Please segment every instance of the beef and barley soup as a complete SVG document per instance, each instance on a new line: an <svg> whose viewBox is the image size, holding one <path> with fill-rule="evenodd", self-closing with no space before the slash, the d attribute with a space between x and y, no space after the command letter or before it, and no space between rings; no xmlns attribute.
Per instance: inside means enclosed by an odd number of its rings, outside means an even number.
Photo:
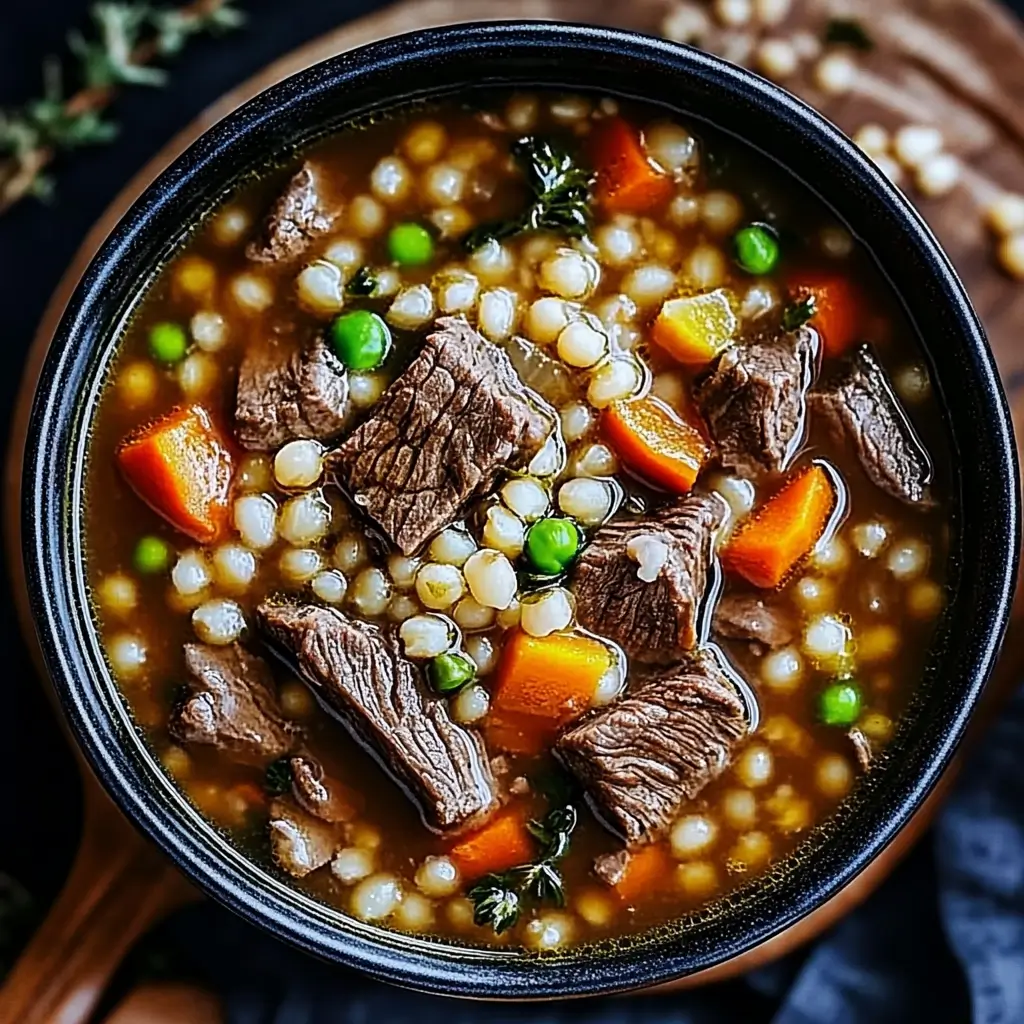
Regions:
<svg viewBox="0 0 1024 1024"><path fill-rule="evenodd" d="M341 911L400 930L545 950L663 925L756 878L796 848L878 762L920 675L944 594L948 514L942 422L910 326L850 234L793 181L736 145L647 109L587 97L535 94L407 112L333 135L235 194L210 215L147 289L119 347L93 428L86 531L92 593L109 663L152 749L198 809L255 858Z"/></svg>

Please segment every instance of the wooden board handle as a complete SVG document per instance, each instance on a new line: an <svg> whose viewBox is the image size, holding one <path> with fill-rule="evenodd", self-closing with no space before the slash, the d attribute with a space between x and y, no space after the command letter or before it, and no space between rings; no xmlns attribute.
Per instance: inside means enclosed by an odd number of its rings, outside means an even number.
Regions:
<svg viewBox="0 0 1024 1024"><path fill-rule="evenodd" d="M0 1024L86 1024L115 970L140 935L169 911L197 895L172 865L127 823L90 776L85 781L85 819L82 842L66 885L0 990Z"/></svg>

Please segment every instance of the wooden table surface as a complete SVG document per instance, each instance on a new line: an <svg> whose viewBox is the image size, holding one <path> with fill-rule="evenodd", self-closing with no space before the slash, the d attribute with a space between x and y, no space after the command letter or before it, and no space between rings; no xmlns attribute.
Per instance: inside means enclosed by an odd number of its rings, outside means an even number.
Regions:
<svg viewBox="0 0 1024 1024"><path fill-rule="evenodd" d="M936 124L964 167L963 182L947 196L929 200L908 185L907 191L948 251L986 327L1006 387L1019 439L1024 435L1024 287L997 267L994 242L980 214L985 203L1001 189L1024 194L1024 34L1019 23L991 0L795 0L785 20L768 28L756 25L725 29L710 17L698 43L738 63L750 63L761 40L803 32L813 43L832 17L855 18L869 30L875 49L857 56L859 68L850 91L829 96L815 86L812 59L782 83L852 133L869 121L894 129L909 122ZM123 820L85 770L87 822L72 881L0 994L0 1023L71 1024L86 1020L124 949L155 917L189 896L175 871L163 862ZM678 0L626 0L598 5L589 0L409 0L344 26L280 59L211 107L130 182L85 241L41 323L25 377L32 382L67 297L95 249L141 189L206 127L275 81L327 57L384 36L455 21L519 18L599 23L658 34L667 17L679 8ZM1013 680L1024 663L1024 643L1015 643L1013 627L999 675ZM855 883L858 891L838 895L843 910L871 890L884 872L877 864ZM807 919L775 951L775 956L820 930ZM120 865L114 874L129 878L133 862L140 882L132 885L112 885L111 862ZM8 490L17 490L19 464L13 459L8 467ZM8 522L8 540L17 565L17 532ZM19 418L24 423L30 392L23 388ZM689 4L707 11L711 4Z"/></svg>

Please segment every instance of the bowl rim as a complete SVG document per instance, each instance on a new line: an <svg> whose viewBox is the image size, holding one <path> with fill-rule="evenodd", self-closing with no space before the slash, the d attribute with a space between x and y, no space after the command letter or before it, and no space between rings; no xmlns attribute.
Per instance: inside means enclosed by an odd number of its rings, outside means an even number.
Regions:
<svg viewBox="0 0 1024 1024"><path fill-rule="evenodd" d="M270 87L206 131L144 190L93 258L62 317L44 361L30 415L22 480L23 559L31 608L44 661L76 740L102 783L124 812L209 894L250 920L305 950L356 967L373 976L430 992L486 998L535 999L609 993L670 981L723 962L774 936L831 898L892 840L934 785L953 752L994 661L1007 620L1015 576L1020 532L1015 450L1005 403L985 337L958 279L928 228L907 202L835 127L800 101L763 79L701 51L623 30L532 22L486 22L425 29L373 43L316 64ZM129 719L117 720L99 687L95 629L91 634L80 558L67 565L68 496L81 497L81 467L70 456L81 450L88 427L74 383L101 378L88 347L73 353L71 339L117 337L109 316L96 322L101 295L120 269L144 255L142 241L163 210L225 153L237 151L241 139L265 136L289 109L367 79L385 78L397 67L427 69L456 52L512 56L533 69L516 81L560 80L559 74L544 75L529 61L549 60L558 47L572 47L610 65L645 61L728 91L732 98L785 122L833 160L841 157L923 255L965 348L965 372L974 379L985 417L979 428L995 458L987 473L985 495L994 501L993 524L982 540L995 569L972 590L971 609L986 622L970 639L970 677L945 732L920 759L923 771L898 799L896 813L823 877L810 871L790 903L766 915L750 914L710 945L687 950L664 943L637 944L590 959L570 955L544 961L427 943L352 922L339 929L337 915L320 913L319 905L284 886L272 887L237 850L213 849L193 832L196 814L150 760L148 777ZM384 108L411 98L405 93L377 104ZM647 95L647 101L673 106L661 96Z"/></svg>

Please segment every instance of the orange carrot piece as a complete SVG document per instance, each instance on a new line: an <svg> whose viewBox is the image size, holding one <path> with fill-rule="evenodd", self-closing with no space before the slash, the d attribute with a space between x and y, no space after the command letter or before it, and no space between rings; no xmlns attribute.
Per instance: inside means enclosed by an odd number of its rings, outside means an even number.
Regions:
<svg viewBox="0 0 1024 1024"><path fill-rule="evenodd" d="M793 569L813 548L822 535L836 500L835 490L828 471L816 464L791 479L745 522L741 523L720 554L725 570L738 574L758 588L776 588L781 585Z"/></svg>
<svg viewBox="0 0 1024 1024"><path fill-rule="evenodd" d="M606 211L640 214L650 212L669 200L674 190L673 180L650 161L644 150L640 133L624 119L614 116L603 121L595 128L591 153L596 173L596 198Z"/></svg>
<svg viewBox="0 0 1024 1024"><path fill-rule="evenodd" d="M124 438L117 452L118 464L127 481L142 499L177 529L199 542L208 543L219 539L227 528L229 515L229 497L232 474L232 457L228 444L214 425L208 411L200 405L174 410Z"/></svg>
<svg viewBox="0 0 1024 1024"><path fill-rule="evenodd" d="M448 855L458 868L463 878L474 879L486 874L501 872L533 860L536 849L536 844L527 830L523 814L519 809L505 808L497 813L479 830L467 836L449 849Z"/></svg>
<svg viewBox="0 0 1024 1024"><path fill-rule="evenodd" d="M664 887L669 880L673 865L671 858L663 844L645 846L630 854L624 874L614 887L615 894L625 903L632 904Z"/></svg>
<svg viewBox="0 0 1024 1024"><path fill-rule="evenodd" d="M606 645L591 637L580 633L551 634L545 637L534 637L521 630L513 630L505 641L497 671L486 734L491 745L509 752L536 754L549 747L560 727L581 714L590 706L600 680L613 665L612 653Z"/></svg>
<svg viewBox="0 0 1024 1024"><path fill-rule="evenodd" d="M861 329L863 314L863 297L853 281L838 273L816 270L805 270L791 276L788 285L788 290L793 302L803 302L813 295L815 304L815 312L808 322L821 336L824 356L839 356L858 339Z"/></svg>
<svg viewBox="0 0 1024 1024"><path fill-rule="evenodd" d="M613 403L602 413L602 425L605 436L622 461L630 470L673 493L684 494L690 490L711 453L709 445L697 425L686 420L665 403L653 396L636 400L621 400Z"/></svg>

